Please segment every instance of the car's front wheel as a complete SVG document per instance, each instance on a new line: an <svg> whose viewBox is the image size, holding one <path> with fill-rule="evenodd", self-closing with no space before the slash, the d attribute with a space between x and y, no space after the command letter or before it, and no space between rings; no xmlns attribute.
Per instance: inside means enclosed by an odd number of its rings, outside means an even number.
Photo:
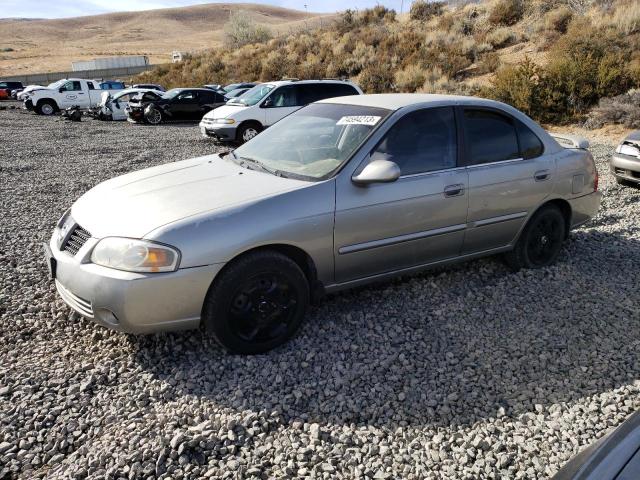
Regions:
<svg viewBox="0 0 640 480"><path fill-rule="evenodd" d="M523 268L540 268L548 266L555 262L559 255L566 235L566 221L560 209L554 205L547 205L538 210L527 223L514 249L506 254L505 258L509 266L516 270Z"/></svg>
<svg viewBox="0 0 640 480"><path fill-rule="evenodd" d="M218 342L230 352L240 354L255 354L268 351L284 343L293 336L301 325L309 303L310 294L307 278L298 265L286 256L274 251L262 251L248 254L229 265L214 282L206 299L203 311L203 320Z"/></svg>
<svg viewBox="0 0 640 480"><path fill-rule="evenodd" d="M152 125L157 125L161 123L163 119L162 112L156 108L152 108L147 112L145 112L145 118L146 122Z"/></svg>
<svg viewBox="0 0 640 480"><path fill-rule="evenodd" d="M240 143L244 143L250 140L256 136L262 131L262 127L256 123L250 122L244 124L239 128L238 133L238 140Z"/></svg>
<svg viewBox="0 0 640 480"><path fill-rule="evenodd" d="M46 100L38 102L36 108L36 112L41 115L49 116L54 114L57 110L57 105L52 101Z"/></svg>

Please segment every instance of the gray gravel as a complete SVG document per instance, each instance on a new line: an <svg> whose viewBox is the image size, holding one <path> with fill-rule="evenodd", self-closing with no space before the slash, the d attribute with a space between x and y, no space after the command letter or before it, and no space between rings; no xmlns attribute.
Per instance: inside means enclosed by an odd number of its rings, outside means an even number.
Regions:
<svg viewBox="0 0 640 480"><path fill-rule="evenodd" d="M616 426L640 406L639 351L640 190L617 187L604 166L612 146L594 145L605 198L597 219L573 233L557 265L543 270L510 273L498 259L487 259L329 297L312 309L299 337L270 354L247 358L227 355L200 331L137 337L107 331L72 313L57 297L42 262L40 242L47 240L59 215L85 190L116 174L216 151L192 126L149 127L91 121L74 124L14 111L0 111L0 326L0 478L392 478L420 479L548 478L575 453Z"/></svg>

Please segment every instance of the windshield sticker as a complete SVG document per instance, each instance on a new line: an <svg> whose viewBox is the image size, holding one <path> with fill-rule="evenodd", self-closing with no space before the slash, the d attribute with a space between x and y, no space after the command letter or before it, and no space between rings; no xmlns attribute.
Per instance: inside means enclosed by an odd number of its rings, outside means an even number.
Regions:
<svg viewBox="0 0 640 480"><path fill-rule="evenodd" d="M338 121L336 125L361 125L374 126L380 121L381 117L379 116L367 116L364 115L360 116L344 116Z"/></svg>

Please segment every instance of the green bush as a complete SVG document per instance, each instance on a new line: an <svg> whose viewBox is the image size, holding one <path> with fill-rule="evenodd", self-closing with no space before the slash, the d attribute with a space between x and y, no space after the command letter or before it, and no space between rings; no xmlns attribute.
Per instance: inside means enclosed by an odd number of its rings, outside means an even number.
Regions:
<svg viewBox="0 0 640 480"><path fill-rule="evenodd" d="M365 93L383 93L391 91L393 87L394 78L392 66L381 61L380 61L363 69L359 76L359 84Z"/></svg>
<svg viewBox="0 0 640 480"><path fill-rule="evenodd" d="M401 92L413 93L423 86L426 80L425 72L417 65L411 65L395 73L395 85L397 90Z"/></svg>
<svg viewBox="0 0 640 480"><path fill-rule="evenodd" d="M524 6L522 0L501 0L495 4L489 15L489 22L495 25L503 25L510 26L515 24L522 19L524 12Z"/></svg>
<svg viewBox="0 0 640 480"><path fill-rule="evenodd" d="M436 16L440 16L442 13L446 4L441 1L437 1L431 2L423 0L415 0L412 4L410 10L410 18L413 20L426 21Z"/></svg>
<svg viewBox="0 0 640 480"><path fill-rule="evenodd" d="M550 11L544 16L544 29L562 33L567 31L569 24L573 17L573 13L567 6L562 6L558 8Z"/></svg>

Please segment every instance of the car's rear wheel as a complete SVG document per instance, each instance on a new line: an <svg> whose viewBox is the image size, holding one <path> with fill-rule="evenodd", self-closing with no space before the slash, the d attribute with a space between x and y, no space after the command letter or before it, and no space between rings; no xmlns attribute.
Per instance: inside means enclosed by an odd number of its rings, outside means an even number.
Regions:
<svg viewBox="0 0 640 480"><path fill-rule="evenodd" d="M238 140L240 143L244 143L250 140L256 136L262 131L262 127L256 123L247 123L242 125L238 131Z"/></svg>
<svg viewBox="0 0 640 480"><path fill-rule="evenodd" d="M515 270L523 268L540 268L548 266L555 262L559 256L566 233L566 221L560 209L554 205L548 205L543 207L534 214L525 227L514 249L505 255L506 262Z"/></svg>
<svg viewBox="0 0 640 480"><path fill-rule="evenodd" d="M296 263L280 253L271 251L262 251L248 254L228 266L215 281L211 288L203 309L203 319L207 327L222 346L231 352L241 354L255 354L268 351L284 343L295 334L302 322L309 303L309 286L305 275Z"/></svg>
<svg viewBox="0 0 640 480"><path fill-rule="evenodd" d="M150 112L145 113L145 119L149 124L153 125L157 125L161 123L162 121L162 112L155 108L153 108L148 111Z"/></svg>
<svg viewBox="0 0 640 480"><path fill-rule="evenodd" d="M37 104L36 108L36 112L41 115L49 116L54 114L58 108L52 101L44 100Z"/></svg>

